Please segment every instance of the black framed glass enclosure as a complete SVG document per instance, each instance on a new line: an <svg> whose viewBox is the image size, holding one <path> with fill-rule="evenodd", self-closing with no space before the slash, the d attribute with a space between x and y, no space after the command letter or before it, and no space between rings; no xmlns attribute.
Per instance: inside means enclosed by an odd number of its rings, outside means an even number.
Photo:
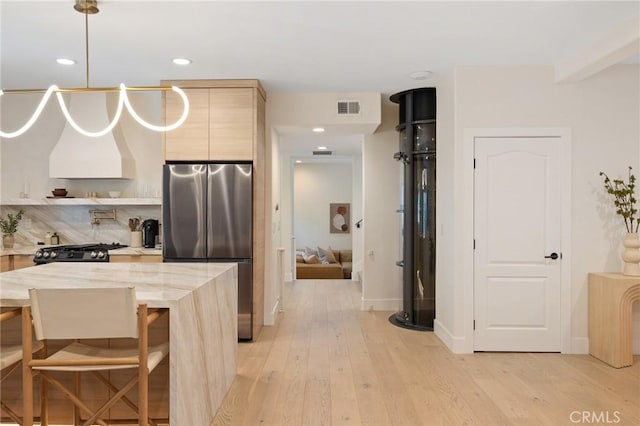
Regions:
<svg viewBox="0 0 640 426"><path fill-rule="evenodd" d="M396 264L403 268L403 310L394 314L389 318L391 322L399 326L420 330L433 330L436 309L435 302L435 291L436 229L435 224L436 168L436 88L419 88L396 93L390 97L391 101L399 104L399 123L396 129L399 133L399 151L393 155L395 159L402 162L404 176L401 213L403 225L402 246L403 258Z"/></svg>

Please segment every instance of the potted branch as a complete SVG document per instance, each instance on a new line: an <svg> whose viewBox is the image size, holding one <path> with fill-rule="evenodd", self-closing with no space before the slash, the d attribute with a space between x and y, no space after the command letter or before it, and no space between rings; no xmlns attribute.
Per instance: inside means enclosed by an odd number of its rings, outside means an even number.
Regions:
<svg viewBox="0 0 640 426"><path fill-rule="evenodd" d="M632 167L628 167L628 179L626 182L621 179L615 179L611 180L604 172L600 172L600 176L604 177L604 188L614 199L614 205L616 208L616 213L622 216L627 230L627 234L623 243L625 249L623 253L622 258L625 263L623 273L625 275L640 275L640 241L638 238L638 231L640 224L640 218L637 216L638 212L635 205L636 201L635 194L635 183L636 179L632 172Z"/></svg>
<svg viewBox="0 0 640 426"><path fill-rule="evenodd" d="M24 212L21 208L16 214L8 213L6 219L1 217L0 218L0 230L2 233L3 248L13 248L14 244L14 235L17 230L18 225L23 216Z"/></svg>

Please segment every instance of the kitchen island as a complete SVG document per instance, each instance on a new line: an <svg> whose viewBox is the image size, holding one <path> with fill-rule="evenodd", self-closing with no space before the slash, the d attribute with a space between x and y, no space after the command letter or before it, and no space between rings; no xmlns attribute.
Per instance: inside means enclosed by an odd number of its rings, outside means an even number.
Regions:
<svg viewBox="0 0 640 426"><path fill-rule="evenodd" d="M236 374L237 339L237 264L226 263L73 263L55 262L0 274L0 307L14 307L28 304L28 288L135 287L138 301L154 308L169 308L169 336L170 342L169 365L169 417L171 425L210 425Z"/></svg>

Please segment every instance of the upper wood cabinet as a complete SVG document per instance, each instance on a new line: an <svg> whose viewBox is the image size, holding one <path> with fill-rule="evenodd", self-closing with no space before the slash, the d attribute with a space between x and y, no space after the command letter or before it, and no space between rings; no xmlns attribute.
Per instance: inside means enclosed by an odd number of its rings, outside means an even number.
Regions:
<svg viewBox="0 0 640 426"><path fill-rule="evenodd" d="M162 85L175 85L182 88L189 98L190 106L189 116L183 125L177 129L164 134L165 161L232 161L239 160L250 161L254 159L257 136L259 109L264 107L264 91L257 80L190 80L188 81L163 81ZM165 123L169 124L175 122L184 110L181 98L173 92L164 92L163 100Z"/></svg>
<svg viewBox="0 0 640 426"><path fill-rule="evenodd" d="M209 127L210 131L209 146L209 158L217 160L253 160L254 122L254 90L249 88L217 88L209 91L209 106L210 116Z"/></svg>
<svg viewBox="0 0 640 426"><path fill-rule="evenodd" d="M209 89L184 89L189 101L190 107L189 114L185 122L175 130L164 133L165 159L170 160L207 160L209 155ZM176 122L182 114L184 107L181 97L173 92L164 92L165 123L170 124Z"/></svg>

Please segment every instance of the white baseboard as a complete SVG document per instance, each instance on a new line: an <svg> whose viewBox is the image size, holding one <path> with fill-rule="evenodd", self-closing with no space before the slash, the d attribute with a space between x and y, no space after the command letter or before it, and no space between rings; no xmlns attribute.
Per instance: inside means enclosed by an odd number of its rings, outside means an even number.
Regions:
<svg viewBox="0 0 640 426"><path fill-rule="evenodd" d="M571 348L570 354L589 354L589 341L588 337L571 337Z"/></svg>
<svg viewBox="0 0 640 426"><path fill-rule="evenodd" d="M466 349L466 339L463 337L459 337L455 336L436 318L434 321L434 333L447 347L451 352L460 354L465 353L473 353Z"/></svg>
<svg viewBox="0 0 640 426"><path fill-rule="evenodd" d="M402 299L366 299L362 298L361 301L361 310L366 311L397 311L401 310L402 306Z"/></svg>
<svg viewBox="0 0 640 426"><path fill-rule="evenodd" d="M286 272L284 278L285 282L289 282L293 281L293 274L290 272L287 273Z"/></svg>
<svg viewBox="0 0 640 426"><path fill-rule="evenodd" d="M589 354L589 341L588 337L571 337L571 343L570 354Z"/></svg>
<svg viewBox="0 0 640 426"><path fill-rule="evenodd" d="M273 326L275 323L275 319L278 313L279 308L280 304L279 303L279 299L277 299L275 303L270 312L265 312L264 323L265 326Z"/></svg>

